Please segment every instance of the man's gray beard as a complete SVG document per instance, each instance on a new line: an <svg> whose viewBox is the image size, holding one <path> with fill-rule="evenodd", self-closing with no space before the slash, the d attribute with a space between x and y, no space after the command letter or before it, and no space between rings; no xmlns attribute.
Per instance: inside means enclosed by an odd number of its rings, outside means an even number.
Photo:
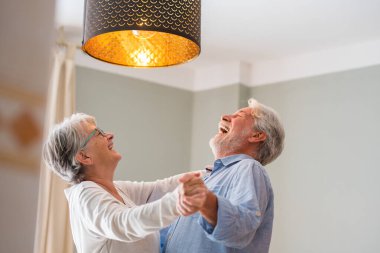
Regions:
<svg viewBox="0 0 380 253"><path fill-rule="evenodd" d="M218 152L216 145L215 147L214 138L216 137L214 137L210 139L209 144L210 147L214 156L215 158L217 154L217 150Z"/></svg>
<svg viewBox="0 0 380 253"><path fill-rule="evenodd" d="M214 137L210 139L209 144L210 147L215 157L216 157L221 154L229 154L236 153L240 148L242 144L240 138L236 138L232 140L228 139L218 140L217 137Z"/></svg>

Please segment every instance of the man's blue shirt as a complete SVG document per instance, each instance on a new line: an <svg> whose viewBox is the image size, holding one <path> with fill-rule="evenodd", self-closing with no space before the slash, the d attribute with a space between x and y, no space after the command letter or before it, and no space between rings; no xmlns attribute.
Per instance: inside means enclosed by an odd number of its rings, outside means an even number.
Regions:
<svg viewBox="0 0 380 253"><path fill-rule="evenodd" d="M164 253L183 253L187 252L192 253L196 252L199 253L241 253L245 252L260 253L267 253L269 250L269 246L271 238L273 221L273 192L268 175L261 164L249 156L240 154L226 157L215 161L213 170L210 175L205 177L205 182L208 188L217 195L218 202L217 225L214 227L207 222L198 212L191 216L185 217L181 217L175 222L170 227L164 247Z"/></svg>

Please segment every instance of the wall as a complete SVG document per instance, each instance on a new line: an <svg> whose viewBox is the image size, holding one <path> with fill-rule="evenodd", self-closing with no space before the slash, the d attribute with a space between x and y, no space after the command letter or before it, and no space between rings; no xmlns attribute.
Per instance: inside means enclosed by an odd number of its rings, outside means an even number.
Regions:
<svg viewBox="0 0 380 253"><path fill-rule="evenodd" d="M141 180L154 180L189 170L192 117L192 93L188 91L159 85L143 81L84 68L77 67L77 106L78 110L95 116L99 127L107 131L112 131L115 135L115 148L121 153L123 157L119 164L116 174L116 179Z"/></svg>
<svg viewBox="0 0 380 253"><path fill-rule="evenodd" d="M239 107L239 102L242 95L242 91L249 92L249 90L244 90L243 85L236 84L220 88L196 92L194 93L193 108L193 116L192 114L193 122L192 128L191 163L191 169L196 170L204 168L206 165L213 164L214 158L209 145L209 141L218 131L218 124L220 119L223 114L232 113L236 111Z"/></svg>
<svg viewBox="0 0 380 253"><path fill-rule="evenodd" d="M38 172L40 160L42 137L42 131L45 108L44 104L49 77L49 69L53 42L54 26L54 9L55 1L47 0L13 0L0 2L0 115L0 252L15 253L29 253L33 251L36 220L39 176Z"/></svg>
<svg viewBox="0 0 380 253"><path fill-rule="evenodd" d="M313 253L360 252L373 253L380 252L380 244L378 237L380 233L380 220L378 216L380 209L380 185L378 181L380 174L378 159L380 136L377 132L380 128L380 101L378 97L380 93L380 65L362 69L326 75L252 88L251 95L276 109L282 117L286 131L286 142L284 153L272 164L267 167L275 192L275 223L271 253Z"/></svg>
<svg viewBox="0 0 380 253"><path fill-rule="evenodd" d="M380 208L380 184L376 183L380 175L376 159L380 144L380 136L376 133L380 126L380 103L376 95L380 93L380 66L366 68L251 88L239 84L193 93L86 69L78 68L78 109L96 115L100 126L115 131L117 147L124 156L116 177L124 179L153 179L190 169L198 169L214 161L207 141L217 132L217 125L221 115L225 113L232 113L240 107L247 107L247 99L252 96L276 109L280 114L286 130L286 143L284 153L275 161L267 167L275 192L275 223L270 253L293 253L380 252L380 244L377 238L380 233L380 220L376 218ZM172 158L174 166L167 167Z"/></svg>

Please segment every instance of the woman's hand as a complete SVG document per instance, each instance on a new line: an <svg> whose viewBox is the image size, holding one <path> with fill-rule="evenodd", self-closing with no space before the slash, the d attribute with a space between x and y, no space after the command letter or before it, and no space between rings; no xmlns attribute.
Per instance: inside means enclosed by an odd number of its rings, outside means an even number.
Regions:
<svg viewBox="0 0 380 253"><path fill-rule="evenodd" d="M198 211L204 206L206 201L208 190L199 172L188 173L179 178L179 196L177 204L177 208L181 214L181 215L185 216L189 216Z"/></svg>

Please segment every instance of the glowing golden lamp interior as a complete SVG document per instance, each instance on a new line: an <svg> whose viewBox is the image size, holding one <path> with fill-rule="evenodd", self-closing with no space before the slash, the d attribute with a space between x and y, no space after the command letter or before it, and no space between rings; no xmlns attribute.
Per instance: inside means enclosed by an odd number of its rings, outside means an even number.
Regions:
<svg viewBox="0 0 380 253"><path fill-rule="evenodd" d="M148 39L153 37L156 33L155 31L151 31L137 30L132 30L133 35L137 38L140 39Z"/></svg>
<svg viewBox="0 0 380 253"><path fill-rule="evenodd" d="M116 64L135 67L160 67L174 65L186 62L198 56L200 52L200 47L194 42L186 38L177 35L155 31L130 30L126 31L118 31L101 34L90 38L83 46L83 50L90 55L100 60Z"/></svg>
<svg viewBox="0 0 380 253"><path fill-rule="evenodd" d="M134 52L131 56L134 60L136 64L134 65L143 66L149 66L149 64L151 61L152 60L149 55L151 55L150 54L149 50L142 50L140 51Z"/></svg>

